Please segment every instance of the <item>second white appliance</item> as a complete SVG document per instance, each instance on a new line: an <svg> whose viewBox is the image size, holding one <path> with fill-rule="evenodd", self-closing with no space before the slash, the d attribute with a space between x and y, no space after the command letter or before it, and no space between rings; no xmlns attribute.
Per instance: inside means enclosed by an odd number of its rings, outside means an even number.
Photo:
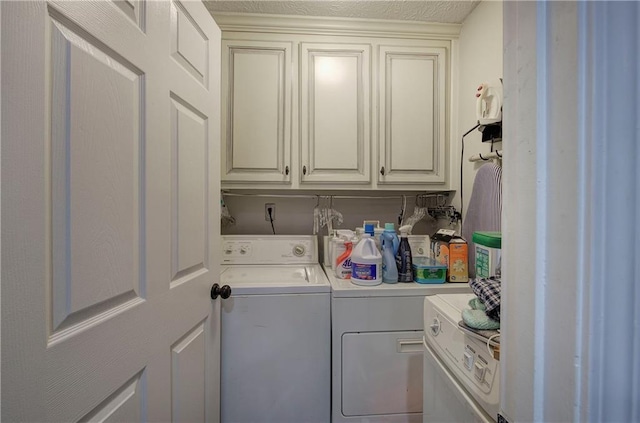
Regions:
<svg viewBox="0 0 640 423"><path fill-rule="evenodd" d="M221 282L232 287L233 296L223 302L221 316L221 423L260 422L297 423L302 422L325 423L330 421L330 377L331 373L330 352L330 285L318 262L317 239L312 236L224 236Z"/></svg>
<svg viewBox="0 0 640 423"><path fill-rule="evenodd" d="M332 288L331 300L332 308L332 410L331 422L336 423L356 422L379 423L422 423L423 322L422 315L424 296L446 292L471 292L468 284L442 284L426 285L414 283L383 284L375 286L358 286L347 280L335 278L329 264L324 262ZM423 252L428 250L428 238L424 236L422 242L415 240L412 250Z"/></svg>
<svg viewBox="0 0 640 423"><path fill-rule="evenodd" d="M461 329L457 324L461 319L461 312L467 305L473 294L443 294L425 298L424 303L425 346L424 361L424 383L423 398L424 412L423 423L470 422L493 423L497 420L499 404L499 363L490 352L486 341Z"/></svg>

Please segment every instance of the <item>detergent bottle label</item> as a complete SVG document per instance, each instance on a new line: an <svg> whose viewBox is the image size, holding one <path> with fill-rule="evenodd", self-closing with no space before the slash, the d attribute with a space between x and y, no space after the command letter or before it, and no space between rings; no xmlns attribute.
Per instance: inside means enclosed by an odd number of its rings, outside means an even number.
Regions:
<svg viewBox="0 0 640 423"><path fill-rule="evenodd" d="M376 272L377 268L376 264L372 264L352 263L352 278L363 280L375 280L379 277Z"/></svg>
<svg viewBox="0 0 640 423"><path fill-rule="evenodd" d="M352 266L351 259L347 258L342 261L338 261L336 269L336 276L340 279L350 279L352 275Z"/></svg>

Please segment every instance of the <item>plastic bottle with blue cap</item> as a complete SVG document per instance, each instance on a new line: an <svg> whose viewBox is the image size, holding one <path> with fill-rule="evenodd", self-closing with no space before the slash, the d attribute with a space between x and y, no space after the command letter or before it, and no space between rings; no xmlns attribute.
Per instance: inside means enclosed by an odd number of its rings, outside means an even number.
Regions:
<svg viewBox="0 0 640 423"><path fill-rule="evenodd" d="M381 236L382 258L382 279L383 283L398 283L398 270L395 257L399 247L399 239L396 233L394 223L385 223L384 231Z"/></svg>
<svg viewBox="0 0 640 423"><path fill-rule="evenodd" d="M358 285L365 285L367 286L378 285L382 283L382 256L377 248L373 239L369 233L365 233L353 250L351 256L351 263L352 267L351 276L351 282Z"/></svg>

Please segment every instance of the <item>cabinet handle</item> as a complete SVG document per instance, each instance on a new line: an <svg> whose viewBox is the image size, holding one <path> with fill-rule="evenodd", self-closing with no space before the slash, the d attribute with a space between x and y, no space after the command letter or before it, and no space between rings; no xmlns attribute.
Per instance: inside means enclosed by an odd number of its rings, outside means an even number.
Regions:
<svg viewBox="0 0 640 423"><path fill-rule="evenodd" d="M384 166L382 166L380 172L380 173L383 177L385 174L385 170Z"/></svg>
<svg viewBox="0 0 640 423"><path fill-rule="evenodd" d="M306 175L306 166L303 166L303 175Z"/></svg>
<svg viewBox="0 0 640 423"><path fill-rule="evenodd" d="M285 169L285 175L289 175L289 166L286 166Z"/></svg>

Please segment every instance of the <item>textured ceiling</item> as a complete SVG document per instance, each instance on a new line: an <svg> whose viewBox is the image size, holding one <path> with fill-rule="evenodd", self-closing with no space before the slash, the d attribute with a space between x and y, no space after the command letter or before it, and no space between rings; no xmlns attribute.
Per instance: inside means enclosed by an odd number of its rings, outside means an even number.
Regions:
<svg viewBox="0 0 640 423"><path fill-rule="evenodd" d="M312 1L308 0L274 1L263 0L259 1L253 1L235 0L231 1L203 0L210 12L264 13L269 14L356 18L372 19L403 20L450 23L461 23L480 1L478 0L434 0L420 1L398 0L391 1L351 0L334 0Z"/></svg>

